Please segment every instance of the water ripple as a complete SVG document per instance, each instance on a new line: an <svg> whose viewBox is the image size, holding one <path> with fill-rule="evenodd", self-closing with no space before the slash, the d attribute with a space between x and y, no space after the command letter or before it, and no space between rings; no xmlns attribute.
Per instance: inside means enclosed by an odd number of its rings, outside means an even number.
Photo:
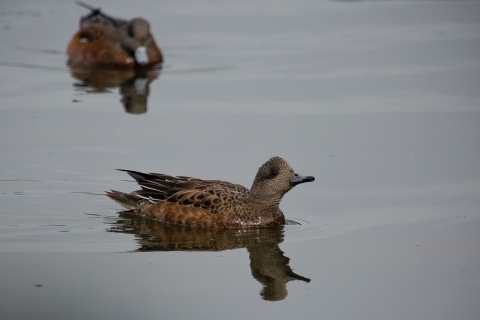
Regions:
<svg viewBox="0 0 480 320"><path fill-rule="evenodd" d="M329 224L329 220L324 218L320 218L316 215L305 213L296 212L292 212L287 214L287 221L286 225L285 230L286 237L285 242L294 242L317 239L320 238L325 237L329 234L327 232L330 228Z"/></svg>

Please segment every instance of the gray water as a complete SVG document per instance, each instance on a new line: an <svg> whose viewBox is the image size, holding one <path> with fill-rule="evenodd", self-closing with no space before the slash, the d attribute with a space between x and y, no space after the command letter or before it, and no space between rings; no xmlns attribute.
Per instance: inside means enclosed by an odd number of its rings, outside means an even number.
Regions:
<svg viewBox="0 0 480 320"><path fill-rule="evenodd" d="M101 1L93 4L111 15L124 18L146 17L166 59L162 69L143 73L68 69L64 49L86 10L69 1L3 0L0 7L0 304L0 319L480 319L480 3L475 1L180 1ZM117 168L226 180L249 187L258 167L275 154L286 159L298 173L316 176L316 182L300 185L286 195L280 206L291 223L281 228L239 231L189 229L162 225L121 212L121 208L102 194L106 189L133 191L136 185Z"/></svg>

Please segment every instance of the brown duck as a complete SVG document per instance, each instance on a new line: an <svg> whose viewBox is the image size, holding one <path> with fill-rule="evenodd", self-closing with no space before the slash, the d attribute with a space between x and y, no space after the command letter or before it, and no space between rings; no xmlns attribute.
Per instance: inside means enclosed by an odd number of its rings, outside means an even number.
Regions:
<svg viewBox="0 0 480 320"><path fill-rule="evenodd" d="M107 191L106 195L124 207L141 216L168 223L207 227L226 228L262 227L282 225L286 222L283 213L279 208L279 204L284 194L298 184L316 180L311 176L303 176L295 172L285 160L279 157L272 157L259 168L250 190L240 185L218 180L205 180L183 176L173 176L155 173L148 174L127 170L119 170L125 171L136 180L142 189L128 194L113 190Z"/></svg>
<svg viewBox="0 0 480 320"><path fill-rule="evenodd" d="M77 4L92 11L80 19L80 28L72 37L67 47L67 54L69 57L69 65L76 66L80 65L87 66L95 66L123 68L148 67L163 62L163 57L150 31L149 23L145 19L139 18L128 20L119 19L111 17L105 14L99 9L94 8L82 2L77 2Z"/></svg>

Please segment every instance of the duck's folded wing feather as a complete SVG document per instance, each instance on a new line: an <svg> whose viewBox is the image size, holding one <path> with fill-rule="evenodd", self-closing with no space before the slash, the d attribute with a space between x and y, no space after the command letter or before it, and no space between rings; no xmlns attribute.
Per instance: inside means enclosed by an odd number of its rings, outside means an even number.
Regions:
<svg viewBox="0 0 480 320"><path fill-rule="evenodd" d="M204 180L182 176L179 177L162 174L148 174L135 171L118 169L128 173L131 177L135 179L142 189L132 193L137 196L153 203L160 201L165 201L176 204L180 206L188 206L207 210L213 214L217 214L226 208L231 208L235 193L248 191L247 189L239 185L217 180Z"/></svg>

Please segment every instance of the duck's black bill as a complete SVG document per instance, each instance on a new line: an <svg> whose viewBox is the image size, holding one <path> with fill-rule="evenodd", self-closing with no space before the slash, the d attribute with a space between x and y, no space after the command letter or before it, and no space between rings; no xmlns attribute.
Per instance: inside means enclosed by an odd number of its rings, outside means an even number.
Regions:
<svg viewBox="0 0 480 320"><path fill-rule="evenodd" d="M316 179L312 176L303 176L297 173L295 173L292 178L291 177L290 184L291 186L295 186L299 184L307 182L311 182L315 180Z"/></svg>

